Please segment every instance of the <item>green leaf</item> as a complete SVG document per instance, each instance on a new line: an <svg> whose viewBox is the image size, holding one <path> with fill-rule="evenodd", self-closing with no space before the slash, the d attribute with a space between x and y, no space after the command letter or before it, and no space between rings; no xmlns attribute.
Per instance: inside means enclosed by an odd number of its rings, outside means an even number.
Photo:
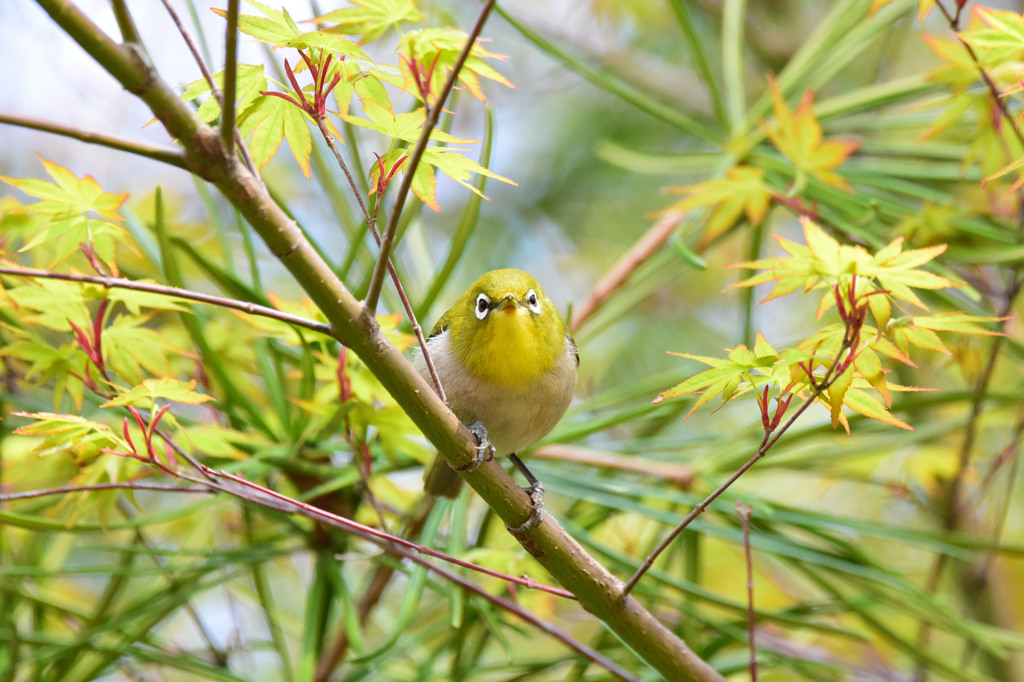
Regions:
<svg viewBox="0 0 1024 682"><path fill-rule="evenodd" d="M185 312L191 312L190 301L169 295L123 288L111 288L106 296L113 302L123 303L130 313L137 315L144 308L158 310ZM147 282L147 280L134 280L140 282Z"/></svg>
<svg viewBox="0 0 1024 682"><path fill-rule="evenodd" d="M377 131L391 138L411 143L417 142L419 138L426 119L426 110L421 106L411 112L395 114L388 108L373 101L364 101L364 112L368 118L352 116L341 116L345 121L357 126ZM431 131L430 138L450 144L463 144L478 143L478 140L457 138L441 130L436 129Z"/></svg>
<svg viewBox="0 0 1024 682"><path fill-rule="evenodd" d="M416 10L412 0L352 0L352 6L330 12L314 20L319 23L334 22L334 26L326 27L326 31L342 33L349 35L362 35L361 43L366 43L376 39L393 26L397 28L399 23L404 22L414 23L422 20L425 15Z"/></svg>
<svg viewBox="0 0 1024 682"><path fill-rule="evenodd" d="M1024 18L1020 13L980 6L976 6L973 11L975 17L980 18L983 24L975 24L969 30L960 32L959 36L974 49L980 63L987 66L1005 64L1019 60L1024 54Z"/></svg>
<svg viewBox="0 0 1024 682"><path fill-rule="evenodd" d="M761 127L779 151L792 161L797 170L812 175L824 184L842 189L849 189L849 184L835 172L859 146L859 141L823 141L822 127L813 114L813 93L807 89L795 112L789 109L774 78L769 77L775 120L775 127L762 123Z"/></svg>
<svg viewBox="0 0 1024 682"><path fill-rule="evenodd" d="M20 209L28 213L49 217L49 221L32 235L20 249L23 253L44 244L52 248L53 255L48 267L53 267L80 250L80 244L88 244L99 259L105 263L114 274L118 272L115 256L116 244L127 242L127 232L113 221L124 219L117 211L127 198L128 194L111 194L103 192L102 187L90 176L77 178L65 168L41 158L47 173L54 179L54 183L30 178L18 179L0 175L1 180L41 200Z"/></svg>
<svg viewBox="0 0 1024 682"><path fill-rule="evenodd" d="M359 45L343 37L320 31L311 31L299 35L287 41L284 45L288 47L292 47L300 50L312 48L331 53L342 60L353 59L369 62L370 58Z"/></svg>
<svg viewBox="0 0 1024 682"><path fill-rule="evenodd" d="M686 194L686 197L673 204L666 210L685 212L710 206L711 211L701 235L699 247L703 248L734 225L741 215L745 215L750 224L758 226L767 213L773 191L764 181L764 172L757 168L742 165L727 169L724 178L717 178L686 187L667 187L668 192Z"/></svg>
<svg viewBox="0 0 1024 682"><path fill-rule="evenodd" d="M401 54L408 60L416 63L422 73L430 72L429 87L431 93L439 92L450 71L454 66L468 38L465 32L452 28L428 28L409 32L403 38L399 49ZM481 90L479 78L486 78L510 87L514 87L508 80L487 63L484 59L505 60L506 56L487 51L478 40L473 46L459 74L458 81L480 101L486 100ZM419 95L415 88L409 88L413 95ZM409 65L403 61L403 67L408 73Z"/></svg>
<svg viewBox="0 0 1024 682"><path fill-rule="evenodd" d="M424 151L421 161L421 166L427 166L436 168L457 182L482 198L487 199L477 188L470 183L473 174L485 176L518 187L517 183L510 179L491 172L466 156L459 150L451 148L429 147ZM437 210L436 200L431 191L430 202L425 196L417 195L426 204ZM414 191L416 186L414 182Z"/></svg>
<svg viewBox="0 0 1024 682"><path fill-rule="evenodd" d="M725 401L740 396L754 388L765 384L774 383L771 370L777 366L782 358L760 333L752 351L742 344L730 350L728 360L687 354L670 352L670 354L695 360L713 367L704 371L659 394L653 403L658 404L666 400L694 393L702 393L686 417L719 393ZM792 362L791 357L782 362Z"/></svg>
<svg viewBox="0 0 1024 682"><path fill-rule="evenodd" d="M71 332L69 321L83 327L90 325L90 314L84 302L97 298L102 298L103 292L97 288L83 287L78 284L56 280L40 279L4 290L4 296L0 300L6 305L13 303L19 310L19 319L22 323L40 326L60 332Z"/></svg>
<svg viewBox="0 0 1024 682"><path fill-rule="evenodd" d="M283 45L302 34L297 25L286 10L277 11L272 8L255 0L246 0L247 4L251 5L263 13L264 17L243 14L238 17L239 30L260 41L279 45ZM211 8L214 13L223 18L228 14L225 9Z"/></svg>
<svg viewBox="0 0 1024 682"><path fill-rule="evenodd" d="M264 74L264 65L255 66L244 64L238 64L236 72L236 111L242 111L249 107L260 95L261 91L268 90L268 81ZM209 96L199 107L196 113L203 121L210 123L216 120L220 115L221 110L220 106L215 98ZM182 96L183 102L188 102L204 94L209 94L211 89L207 80L203 78L189 84ZM213 74L213 81L223 93L224 77L224 71Z"/></svg>
<svg viewBox="0 0 1024 682"><path fill-rule="evenodd" d="M130 449L119 435L113 432L110 426L75 415L41 412L13 412L12 415L36 420L34 423L19 427L13 432L19 435L42 437L42 441L32 450L41 455L48 455L67 451L72 453L80 461L95 456L103 449L108 448L126 451Z"/></svg>
<svg viewBox="0 0 1024 682"><path fill-rule="evenodd" d="M827 288L819 307L819 315L836 302L831 288L837 285L847 287L852 275L858 275L858 296L873 290L885 291L886 296L909 302L923 308L923 304L911 289L936 289L961 286L960 282L917 269L942 253L946 247L942 245L909 251L902 251L903 237L898 238L873 255L859 245L842 245L805 216L801 220L807 245L801 245L777 235L773 235L785 251L791 255L746 262L728 267L764 271L729 287L744 287L775 282L775 287L762 301L767 301L800 289L807 291L818 288ZM884 308L878 308L879 314L884 316Z"/></svg>
<svg viewBox="0 0 1024 682"><path fill-rule="evenodd" d="M310 177L309 157L312 147L312 138L307 124L308 118L300 109L290 102L275 96L261 96L247 109L239 115L238 127L242 135L250 138L249 146L255 165L261 169L276 153L282 143L286 138L293 155L306 177Z"/></svg>
<svg viewBox="0 0 1024 682"><path fill-rule="evenodd" d="M92 177L87 175L82 178L77 178L67 169L44 158L39 157L47 172L56 182L52 183L32 178L18 179L0 175L1 180L41 200L25 208L36 214L64 218L86 214L93 212L110 221L123 219L117 211L127 198L128 194L111 194L103 192L102 188Z"/></svg>
<svg viewBox="0 0 1024 682"><path fill-rule="evenodd" d="M851 386L846 392L843 403L859 414L909 431L914 431L913 427L895 417L880 403L865 391Z"/></svg>
<svg viewBox="0 0 1024 682"><path fill-rule="evenodd" d="M151 316L129 316L121 315L105 328L103 334L103 347L108 366L128 382L134 384L144 381L143 369L153 375L166 375L172 371L167 355L185 355L184 351L169 341L165 335L147 326Z"/></svg>
<svg viewBox="0 0 1024 682"><path fill-rule="evenodd" d="M912 318L913 325L917 328L973 335L981 335L986 336L1003 335L1000 331L990 329L980 325L1002 322L1010 318L988 317L981 317L958 312L951 312L927 316L916 316Z"/></svg>
<svg viewBox="0 0 1024 682"><path fill-rule="evenodd" d="M145 379L141 384L101 405L101 407L126 406L138 402L149 408L157 398L187 404L200 404L213 400L211 396L205 395L195 391L196 380L186 382L168 378Z"/></svg>

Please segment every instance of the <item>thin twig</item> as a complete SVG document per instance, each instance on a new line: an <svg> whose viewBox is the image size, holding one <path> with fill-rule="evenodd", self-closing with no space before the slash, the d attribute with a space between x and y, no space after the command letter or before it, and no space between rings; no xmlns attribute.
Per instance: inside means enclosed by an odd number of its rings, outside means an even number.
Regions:
<svg viewBox="0 0 1024 682"><path fill-rule="evenodd" d="M215 83L212 75L186 29L177 14L168 0L161 0L168 14L172 20L186 44L204 78L210 86L212 95L220 102L221 94Z"/></svg>
<svg viewBox="0 0 1024 682"><path fill-rule="evenodd" d="M238 310L250 314L269 318L331 336L331 328L329 324L319 322L257 304L163 285L112 277L92 276L69 273L59 273L38 269L0 266L0 275L20 277L51 279L99 285L108 288L120 288L146 292L200 302L226 308Z"/></svg>
<svg viewBox="0 0 1024 682"><path fill-rule="evenodd" d="M365 219L368 225L373 225L376 216L371 216L363 199L362 194L355 180L346 163L337 148L330 134L322 117L317 116L315 119L322 134L328 146L333 153L340 167L347 179L351 187L353 194L357 201Z"/></svg>
<svg viewBox="0 0 1024 682"><path fill-rule="evenodd" d="M0 113L0 123L47 132L71 138L90 144L94 144L126 152L165 163L188 171L184 156L174 148L151 145L121 137L98 133L56 123L4 113Z"/></svg>
<svg viewBox="0 0 1024 682"><path fill-rule="evenodd" d="M237 57L239 0L228 0L227 19L225 38L225 54L224 87L223 96L221 104L221 132L222 142L229 155L233 155L234 151L235 113L235 104L237 85Z"/></svg>
<svg viewBox="0 0 1024 682"><path fill-rule="evenodd" d="M752 513L752 506L743 504L739 499L736 503L737 513L741 521L747 575L748 619L749 667L751 682L757 682L757 663L755 639L755 626L754 591L752 554L750 542L750 521Z"/></svg>
<svg viewBox="0 0 1024 682"><path fill-rule="evenodd" d="M213 491L207 487L193 487L189 488L173 485L166 485L126 481L84 485L75 485L11 493L0 493L0 502L8 502L16 500L30 499L53 495L60 495L74 493L121 489L140 490L148 490L166 492L194 493L211 494Z"/></svg>
<svg viewBox="0 0 1024 682"><path fill-rule="evenodd" d="M364 305L370 313L375 312L383 283L384 273L393 248L399 220L416 171L430 138L432 131L436 126L447 99L495 4L495 0L487 0L462 50L453 65L446 81L427 117L416 146L404 170L404 176L389 217L388 224L383 234L379 253L373 272Z"/></svg>

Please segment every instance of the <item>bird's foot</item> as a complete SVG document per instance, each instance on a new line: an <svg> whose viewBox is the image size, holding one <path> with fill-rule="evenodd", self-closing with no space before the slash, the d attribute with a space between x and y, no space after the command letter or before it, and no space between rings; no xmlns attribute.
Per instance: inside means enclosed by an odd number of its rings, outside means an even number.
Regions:
<svg viewBox="0 0 1024 682"><path fill-rule="evenodd" d="M529 497L531 502L530 506L531 510L531 514L524 523L517 527L506 526L507 530L514 534L519 534L536 527L543 521L544 515L544 504L543 500L545 490L543 485L538 481L523 489Z"/></svg>
<svg viewBox="0 0 1024 682"><path fill-rule="evenodd" d="M475 470L484 462L494 459L496 452L495 448L488 438L487 430L483 422L477 421L465 426L476 438L479 444L475 447L476 451L476 455L474 460L464 467L456 468L457 471L467 472L471 472Z"/></svg>
<svg viewBox="0 0 1024 682"><path fill-rule="evenodd" d="M512 534L519 534L538 526L544 518L543 501L545 489L538 479L526 466L516 453L512 453L509 457L513 463L520 471L529 484L524 490L529 497L530 501L531 514L523 524L517 527L505 526Z"/></svg>

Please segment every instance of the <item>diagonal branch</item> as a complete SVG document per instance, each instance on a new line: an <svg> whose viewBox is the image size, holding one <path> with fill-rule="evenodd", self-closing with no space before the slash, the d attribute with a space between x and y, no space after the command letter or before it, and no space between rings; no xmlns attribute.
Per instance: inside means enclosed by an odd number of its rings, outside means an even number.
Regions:
<svg viewBox="0 0 1024 682"><path fill-rule="evenodd" d="M394 246L395 237L399 220L416 171L424 153L432 133L438 122L445 103L456 81L478 38L489 15L495 4L495 0L487 0L461 52L452 66L448 77L437 97L435 104L430 108L421 133L413 152L405 166L404 175L386 228L381 237L380 251L375 265L365 301L366 307L372 314L376 309L387 264Z"/></svg>

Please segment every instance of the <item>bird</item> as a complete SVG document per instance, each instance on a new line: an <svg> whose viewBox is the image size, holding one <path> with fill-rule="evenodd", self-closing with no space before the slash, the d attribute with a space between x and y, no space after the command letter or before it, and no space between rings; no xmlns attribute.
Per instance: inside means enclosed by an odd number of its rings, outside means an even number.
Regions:
<svg viewBox="0 0 1024 682"><path fill-rule="evenodd" d="M509 530L522 531L537 525L543 518L543 486L516 454L544 437L561 418L572 400L578 376L579 355L574 339L555 306L533 276L518 269L498 269L483 274L440 318L424 343L451 410L478 440L477 458L468 470L495 456L507 456L525 477L533 511L524 525ZM438 454L424 472L424 489L429 495L454 498L460 490L462 478ZM414 367L428 383L433 383L423 352L414 358Z"/></svg>

